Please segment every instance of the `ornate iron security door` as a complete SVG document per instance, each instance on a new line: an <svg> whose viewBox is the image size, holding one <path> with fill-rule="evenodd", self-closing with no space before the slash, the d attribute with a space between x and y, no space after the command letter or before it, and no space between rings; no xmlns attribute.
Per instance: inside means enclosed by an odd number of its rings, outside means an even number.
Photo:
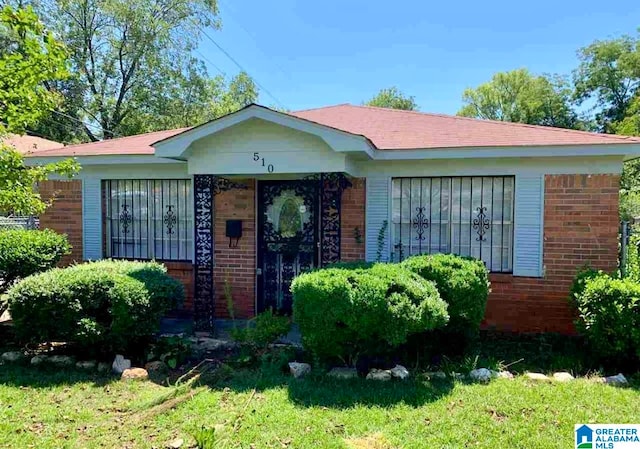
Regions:
<svg viewBox="0 0 640 449"><path fill-rule="evenodd" d="M258 210L258 312L271 308L279 313L290 314L292 310L292 296L289 289L291 282L295 276L316 266L318 258L318 240L319 224L318 220L319 204L319 185L317 180L305 179L292 181L267 181L259 183Z"/></svg>

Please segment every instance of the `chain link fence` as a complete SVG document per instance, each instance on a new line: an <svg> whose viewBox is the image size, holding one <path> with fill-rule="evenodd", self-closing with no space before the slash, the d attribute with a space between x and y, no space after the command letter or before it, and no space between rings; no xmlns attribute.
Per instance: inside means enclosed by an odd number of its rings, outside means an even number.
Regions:
<svg viewBox="0 0 640 449"><path fill-rule="evenodd" d="M5 229L39 229L39 218L32 216L0 216L0 230Z"/></svg>

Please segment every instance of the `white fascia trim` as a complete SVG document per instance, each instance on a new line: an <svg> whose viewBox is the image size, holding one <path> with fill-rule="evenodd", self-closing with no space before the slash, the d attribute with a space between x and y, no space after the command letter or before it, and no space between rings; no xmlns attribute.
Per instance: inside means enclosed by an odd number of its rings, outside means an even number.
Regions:
<svg viewBox="0 0 640 449"><path fill-rule="evenodd" d="M103 155L101 156L61 156L39 157L31 157L25 158L25 164L29 166L45 164L73 158L82 166L99 165L118 165L141 164L166 164L185 165L187 162L169 159L161 158L151 155Z"/></svg>
<svg viewBox="0 0 640 449"><path fill-rule="evenodd" d="M187 131L154 144L156 151L156 156L163 157L184 159L186 150L193 142L253 118L259 119L320 137L336 152L362 152L372 159L374 149L365 137L352 134L285 114L256 106L252 106L245 109L218 119L209 123Z"/></svg>
<svg viewBox="0 0 640 449"><path fill-rule="evenodd" d="M384 150L374 151L373 160L410 160L433 159L465 159L470 158L541 157L576 156L606 156L621 155L628 159L640 157L640 144L605 144L601 145L571 145L540 147L535 146L527 147L477 147L449 149L448 148L438 149Z"/></svg>

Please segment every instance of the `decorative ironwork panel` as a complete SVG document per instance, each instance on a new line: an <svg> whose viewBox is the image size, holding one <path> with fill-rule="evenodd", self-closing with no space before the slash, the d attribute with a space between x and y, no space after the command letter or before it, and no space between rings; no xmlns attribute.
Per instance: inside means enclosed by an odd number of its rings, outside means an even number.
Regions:
<svg viewBox="0 0 640 449"><path fill-rule="evenodd" d="M321 236L320 240L321 256L321 265L323 266L340 261L341 235L341 200L343 191L352 185L348 178L343 173L324 173L320 175L321 202L320 206L321 212Z"/></svg>
<svg viewBox="0 0 640 449"><path fill-rule="evenodd" d="M394 251L391 258L398 261L415 254L452 253L481 259L492 272L511 272L513 263L513 224L515 181L513 176L496 176L492 177L449 177L393 178L392 183L392 209L391 232Z"/></svg>
<svg viewBox="0 0 640 449"><path fill-rule="evenodd" d="M215 313L215 290L213 270L214 266L214 207L215 195L231 189L247 189L245 185L231 181L227 179L210 175L194 175L194 202L195 218L194 222L195 232L195 271L194 304L195 325L198 330L209 330L213 328Z"/></svg>

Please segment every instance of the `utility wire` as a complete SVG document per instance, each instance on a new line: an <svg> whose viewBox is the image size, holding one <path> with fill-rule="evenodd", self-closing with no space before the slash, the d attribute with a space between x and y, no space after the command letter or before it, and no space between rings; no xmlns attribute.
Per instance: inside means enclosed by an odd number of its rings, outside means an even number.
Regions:
<svg viewBox="0 0 640 449"><path fill-rule="evenodd" d="M204 36L208 38L222 53L238 67L241 71L245 72L251 76L247 70L228 52L209 35L204 28L200 28L200 29ZM283 109L287 109L285 105L281 102L265 87L254 77L252 75L252 78L257 86L269 96ZM197 22L193 22L198 26Z"/></svg>

